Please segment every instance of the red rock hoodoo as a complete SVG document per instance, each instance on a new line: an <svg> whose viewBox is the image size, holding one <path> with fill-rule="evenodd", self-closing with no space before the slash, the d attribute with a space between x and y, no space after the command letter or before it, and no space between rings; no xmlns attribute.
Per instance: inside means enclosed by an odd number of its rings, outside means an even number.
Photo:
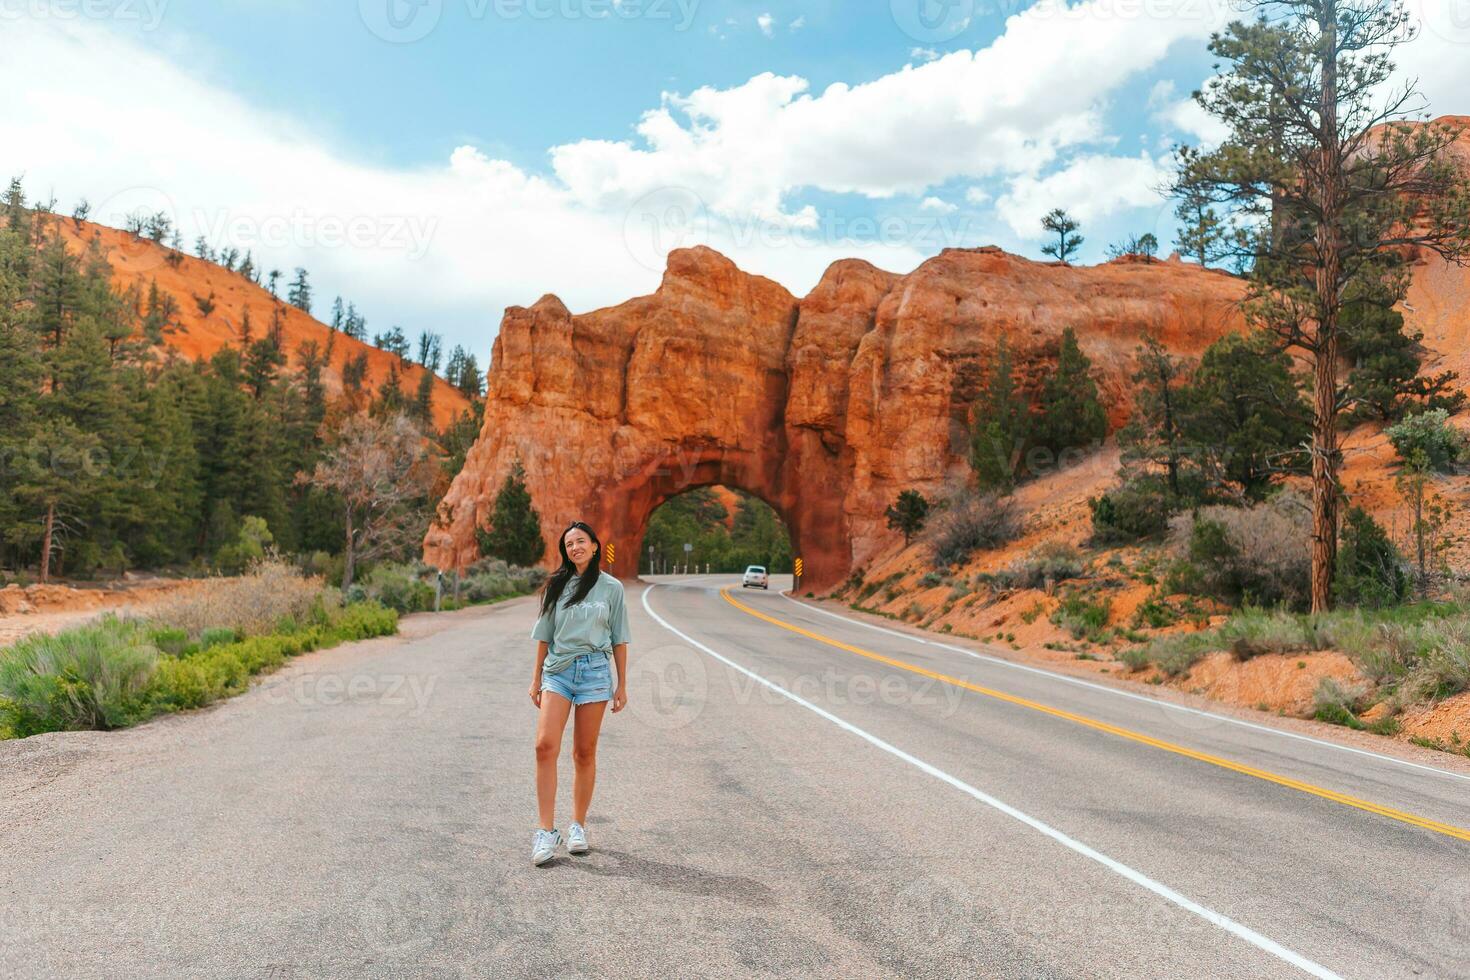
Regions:
<svg viewBox="0 0 1470 980"><path fill-rule="evenodd" d="M774 281L745 273L711 248L673 251L656 293L574 317L554 295L507 311L494 345L483 429L425 539L425 560L444 569L463 566L477 557L475 527L486 523L501 482L519 456L547 539L547 562L557 559L556 535L572 519L586 520L615 548L614 573L634 578L646 522L657 505L682 492L715 483L743 489L767 501L784 521L807 570L802 586L821 590L837 583L895 538L882 515L901 490L914 487L929 496L967 469L968 412L1003 335L1011 348L1023 387L1035 388L1055 357L1061 331L1071 325L1091 360L1113 424L1127 416L1133 352L1147 331L1181 355L1196 355L1225 332L1244 328L1236 307L1242 283L1224 273L1177 261L1115 261L1089 268L1034 262L992 247L946 250L907 275L890 274L858 259L835 262L808 296L799 300Z"/></svg>

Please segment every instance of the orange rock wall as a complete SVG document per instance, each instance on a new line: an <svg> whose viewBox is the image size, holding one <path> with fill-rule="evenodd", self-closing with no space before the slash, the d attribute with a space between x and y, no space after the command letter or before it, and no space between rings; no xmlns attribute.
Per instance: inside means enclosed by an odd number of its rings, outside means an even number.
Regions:
<svg viewBox="0 0 1470 980"><path fill-rule="evenodd" d="M571 519L586 520L615 551L614 573L632 578L647 519L658 504L687 489L715 484L742 488L767 500L783 519L808 570L803 588L832 586L896 538L882 514L901 490L913 487L931 497L967 468L967 411L992 361L999 337L1007 336L1023 385L1034 390L1054 360L1062 328L1073 327L1093 365L1113 423L1127 416L1133 352L1145 332L1155 332L1176 353L1195 356L1217 337L1243 326L1233 305L1242 287L1234 277L1176 261L1120 261L1084 268L1032 261L992 248L946 250L908 275L889 274L859 259L835 262L809 296L799 300L774 281L742 272L720 253L702 247L673 251L658 291L613 307L573 316L554 295L507 311L492 354L488 402L481 434L425 539L425 560L442 568L460 567L476 558L475 526L484 524L515 457L520 457L547 538L547 563L558 560L556 537Z"/></svg>

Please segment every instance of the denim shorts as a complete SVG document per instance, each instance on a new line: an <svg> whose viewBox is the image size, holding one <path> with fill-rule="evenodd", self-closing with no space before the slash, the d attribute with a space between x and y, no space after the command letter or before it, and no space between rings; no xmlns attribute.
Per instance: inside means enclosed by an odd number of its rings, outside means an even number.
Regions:
<svg viewBox="0 0 1470 980"><path fill-rule="evenodd" d="M562 696L575 705L611 700L613 692L612 683L611 660L604 652L577 655L564 669L554 673L543 673L541 687L542 692L549 691Z"/></svg>

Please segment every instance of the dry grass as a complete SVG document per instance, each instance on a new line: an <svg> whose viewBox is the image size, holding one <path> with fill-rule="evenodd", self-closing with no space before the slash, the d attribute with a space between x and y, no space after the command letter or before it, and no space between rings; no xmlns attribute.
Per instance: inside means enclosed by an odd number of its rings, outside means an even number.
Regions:
<svg viewBox="0 0 1470 980"><path fill-rule="evenodd" d="M321 579L303 577L295 567L277 556L272 555L258 561L242 577L214 579L188 595L159 605L148 618L188 632L196 640L208 629L226 627L243 636L262 635L275 631L283 619L302 621L317 603L331 600Z"/></svg>

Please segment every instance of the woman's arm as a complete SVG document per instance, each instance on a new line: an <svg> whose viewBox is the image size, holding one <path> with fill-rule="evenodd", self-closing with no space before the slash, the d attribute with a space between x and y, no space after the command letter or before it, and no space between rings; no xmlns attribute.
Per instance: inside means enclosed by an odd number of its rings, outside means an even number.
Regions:
<svg viewBox="0 0 1470 980"><path fill-rule="evenodd" d="M626 678L627 642L614 644L613 651L617 675L617 684L612 701L612 711L615 713L621 710L627 704Z"/></svg>
<svg viewBox="0 0 1470 980"><path fill-rule="evenodd" d="M541 700L541 684L543 664L548 652L549 646L548 641L540 640L537 645L537 651L533 677L529 693L534 705L539 709Z"/></svg>

